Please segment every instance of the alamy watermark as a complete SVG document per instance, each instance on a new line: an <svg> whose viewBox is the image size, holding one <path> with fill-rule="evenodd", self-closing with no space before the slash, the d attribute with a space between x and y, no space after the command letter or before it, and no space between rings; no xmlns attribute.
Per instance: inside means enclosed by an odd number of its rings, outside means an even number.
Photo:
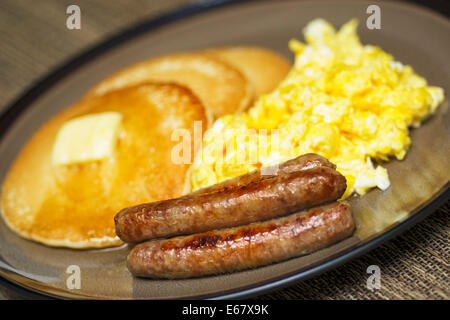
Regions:
<svg viewBox="0 0 450 320"><path fill-rule="evenodd" d="M77 265L69 265L66 270L66 274L70 274L69 275L66 279L66 286L69 290L80 289L81 289L81 270L79 266Z"/></svg>
<svg viewBox="0 0 450 320"><path fill-rule="evenodd" d="M280 155L275 151L280 149L279 129L254 129L250 128L237 134L235 130L227 129L217 133L209 129L203 134L202 130L202 121L194 121L193 130L182 128L175 129L171 135L171 141L178 142L172 149L171 154L171 161L175 164L204 164L209 165L215 163L225 162L230 165L258 165L258 159L269 158L273 161L273 165L269 167L265 167L261 169L261 174L266 175L273 175L277 174ZM203 138L214 133L215 137L214 150L206 152L203 148Z"/></svg>
<svg viewBox="0 0 450 320"><path fill-rule="evenodd" d="M79 6L77 5L69 5L66 10L66 13L69 15L66 20L66 27L70 30L77 30L81 29L81 10Z"/></svg>
<svg viewBox="0 0 450 320"><path fill-rule="evenodd" d="M366 273L371 275L367 278L366 285L366 286L369 290L380 289L381 287L381 271L379 266L377 265L371 265L367 267Z"/></svg>
<svg viewBox="0 0 450 320"><path fill-rule="evenodd" d="M381 8L377 5L369 5L366 10L366 13L371 15L366 19L366 24L367 28L371 30L376 29L381 29Z"/></svg>

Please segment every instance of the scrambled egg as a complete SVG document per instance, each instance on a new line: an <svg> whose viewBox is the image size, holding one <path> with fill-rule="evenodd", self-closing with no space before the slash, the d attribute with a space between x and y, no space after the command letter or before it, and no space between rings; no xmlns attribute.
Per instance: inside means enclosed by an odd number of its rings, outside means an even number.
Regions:
<svg viewBox="0 0 450 320"><path fill-rule="evenodd" d="M316 153L328 158L347 179L347 189L343 199L355 192L362 195L375 186L384 190L390 186L387 170L375 162L387 161L391 157L403 159L411 143L408 127L416 127L437 108L444 98L443 88L428 86L426 80L415 73L411 67L402 64L378 47L370 45L362 45L357 35L357 20L351 20L336 31L331 24L322 19L317 19L310 22L304 29L306 44L291 39L289 46L296 56L294 66L287 77L272 93L262 96L246 113L223 116L204 134L202 152L197 155L191 170L191 185L193 190L223 181L259 168L276 164L309 152Z"/></svg>

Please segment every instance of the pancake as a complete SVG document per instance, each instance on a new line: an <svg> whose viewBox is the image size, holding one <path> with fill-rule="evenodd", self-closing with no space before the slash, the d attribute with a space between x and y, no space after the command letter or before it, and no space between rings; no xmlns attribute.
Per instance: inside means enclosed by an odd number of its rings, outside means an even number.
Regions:
<svg viewBox="0 0 450 320"><path fill-rule="evenodd" d="M238 46L234 47L226 47L206 50L205 53L211 56L218 58L231 65L243 73L250 82L252 84L256 98L262 95L273 91L286 76L292 67L290 62L286 58L275 52L264 48L251 46Z"/></svg>
<svg viewBox="0 0 450 320"><path fill-rule="evenodd" d="M171 140L171 134L175 128L187 128L193 137L193 121L197 120L202 121L202 130L205 131L210 121L206 110L199 99L187 88L173 84L146 83L109 92L103 95L82 100L54 117L41 127L27 143L13 164L2 186L1 205L3 217L9 227L23 237L43 243L50 246L61 246L75 248L84 248L116 246L122 243L115 234L114 216L120 209L141 203L166 199L182 195L184 186L185 176L190 164L175 164L171 158L172 148L180 142ZM113 111L122 113L122 121L113 156L105 160L60 166L52 166L51 155L56 135L63 124L68 120L83 115L100 113ZM193 153L193 139L190 149Z"/></svg>
<svg viewBox="0 0 450 320"><path fill-rule="evenodd" d="M238 70L225 62L212 57L196 53L184 53L180 54L173 54L150 59L125 68L99 82L87 95L100 95L115 89L137 84L141 82L152 81L172 82L180 84L189 88L197 95L207 108L212 110L214 117L219 117L225 114L239 112L245 110L253 100L253 91L251 86L244 75Z"/></svg>

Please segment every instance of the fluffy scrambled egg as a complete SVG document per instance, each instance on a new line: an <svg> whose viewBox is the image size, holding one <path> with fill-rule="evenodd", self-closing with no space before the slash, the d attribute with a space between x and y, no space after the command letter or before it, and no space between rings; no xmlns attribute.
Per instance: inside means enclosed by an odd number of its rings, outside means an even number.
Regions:
<svg viewBox="0 0 450 320"><path fill-rule="evenodd" d="M374 186L384 190L390 186L387 170L378 163L395 156L399 160L403 159L411 143L408 127L416 127L437 108L444 98L443 88L428 86L426 80L415 73L411 67L402 64L378 47L370 45L362 45L357 34L357 20L351 20L336 31L331 24L322 19L317 19L310 22L304 29L306 44L294 39L290 41L289 47L295 54L295 64L286 79L272 93L262 96L246 113L227 115L219 118L204 135L202 152L197 155L191 170L191 185L194 190L223 181L259 168L276 164L309 152L316 153L328 158L346 178L348 186L344 198L356 191L361 196Z"/></svg>

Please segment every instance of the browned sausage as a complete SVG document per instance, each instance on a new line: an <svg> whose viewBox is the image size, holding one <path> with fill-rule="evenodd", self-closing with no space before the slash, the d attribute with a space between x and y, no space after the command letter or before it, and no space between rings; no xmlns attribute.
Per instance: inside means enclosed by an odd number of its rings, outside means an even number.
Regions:
<svg viewBox="0 0 450 320"><path fill-rule="evenodd" d="M346 189L346 178L333 169L326 167L317 167L307 170L277 175L248 185L209 194L201 194L140 205L124 209L115 216L116 234L125 242L138 242L150 239L156 238L195 233L216 229L241 225L285 215L312 206L336 200L342 196Z"/></svg>
<svg viewBox="0 0 450 320"><path fill-rule="evenodd" d="M127 258L127 266L131 273L137 276L155 278L178 278L197 277L241 270L265 265L308 253L327 246L351 235L355 227L352 216L350 206L344 203L335 202L331 204L317 207L285 217L239 227L219 230L187 236L181 236L164 240L154 240L142 243L133 248Z"/></svg>
<svg viewBox="0 0 450 320"><path fill-rule="evenodd" d="M274 166L267 168L265 172L263 172L259 169L243 175L222 182L214 185L197 190L186 196L194 194L205 194L215 192L220 192L225 190L243 186L260 181L278 174L288 173L305 170L320 166L327 167L334 169L337 167L319 154L308 153L287 161L281 164L277 168ZM273 175L267 174L266 173L273 173Z"/></svg>

